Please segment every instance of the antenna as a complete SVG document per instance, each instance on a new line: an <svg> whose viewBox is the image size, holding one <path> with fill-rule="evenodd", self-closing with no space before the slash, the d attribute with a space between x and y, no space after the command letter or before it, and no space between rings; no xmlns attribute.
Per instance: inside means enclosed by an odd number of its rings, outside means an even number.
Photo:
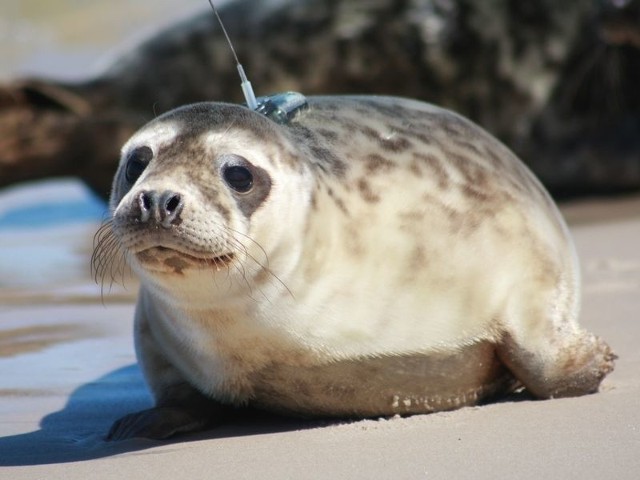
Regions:
<svg viewBox="0 0 640 480"><path fill-rule="evenodd" d="M252 87L246 76L242 66L239 61L227 32L216 8L211 0L208 0L216 16L224 34L235 60L241 80L241 87L248 107L252 110L256 110L258 107L258 103Z"/></svg>

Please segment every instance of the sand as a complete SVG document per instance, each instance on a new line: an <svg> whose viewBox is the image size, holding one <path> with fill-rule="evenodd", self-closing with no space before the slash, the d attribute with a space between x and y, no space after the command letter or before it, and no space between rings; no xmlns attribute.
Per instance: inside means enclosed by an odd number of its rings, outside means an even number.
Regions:
<svg viewBox="0 0 640 480"><path fill-rule="evenodd" d="M640 324L637 313L640 308L640 198L620 200L594 201L564 207L581 256L584 280L583 325L604 337L620 356L615 371L605 380L599 393L578 398L535 401L520 395L503 402L449 412L403 418L341 422L290 420L267 415L246 418L205 433L181 437L169 442L134 440L117 443L103 442L103 437L111 422L125 413L150 405L150 400L134 358L131 331L135 287L100 296L100 291L85 278L66 287L41 285L30 290L0 289L0 479L205 478L333 478L449 479L454 478L579 478L640 479ZM74 247L83 259L89 252ZM0 250L6 240L0 236Z"/></svg>

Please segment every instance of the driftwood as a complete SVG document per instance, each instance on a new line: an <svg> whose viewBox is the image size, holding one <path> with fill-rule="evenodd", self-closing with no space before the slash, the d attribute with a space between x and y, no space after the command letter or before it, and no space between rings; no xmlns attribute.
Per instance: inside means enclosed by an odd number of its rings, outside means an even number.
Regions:
<svg viewBox="0 0 640 480"><path fill-rule="evenodd" d="M622 1L576 0L561 2L554 0L517 1L507 0L298 0L294 2L239 0L220 9L242 63L259 95L292 89L308 94L351 93L377 93L415 97L453 109L473 119L503 140L522 157L556 195L619 191L640 188L640 0ZM158 114L185 103L208 100L242 102L236 69L224 38L210 11L203 10L201 15L161 32L121 58L104 74L83 83L71 84L41 79L23 79L0 87L0 186L31 179L65 175L79 176L101 196L107 196L121 145L132 132Z"/></svg>

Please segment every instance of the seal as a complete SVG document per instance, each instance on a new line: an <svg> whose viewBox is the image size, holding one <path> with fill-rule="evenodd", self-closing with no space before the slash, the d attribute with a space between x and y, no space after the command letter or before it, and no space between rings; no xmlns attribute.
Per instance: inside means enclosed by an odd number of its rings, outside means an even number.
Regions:
<svg viewBox="0 0 640 480"><path fill-rule="evenodd" d="M142 281L135 316L135 344L139 363L155 400L155 407L118 419L107 436L113 440L139 436L159 438L207 427L225 418L235 407L249 406L292 415L319 417L362 417L415 414L454 409L509 393L523 385L537 399L594 393L605 375L613 369L615 356L604 341L580 328L577 321L580 301L578 260L569 233L553 201L530 171L499 141L462 116L430 104L392 97L308 97L308 108L283 125L241 105L201 103L178 108L145 125L124 146L110 201L112 218L99 235L94 259L99 269L107 269L121 250Z"/></svg>

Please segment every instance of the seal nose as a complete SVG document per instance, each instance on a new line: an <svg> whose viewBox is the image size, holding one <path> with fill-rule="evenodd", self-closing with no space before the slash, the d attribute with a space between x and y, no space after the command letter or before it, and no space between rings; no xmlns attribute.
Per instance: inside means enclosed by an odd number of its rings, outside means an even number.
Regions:
<svg viewBox="0 0 640 480"><path fill-rule="evenodd" d="M139 210L139 220L143 223L147 223L152 220L159 224L165 228L169 228L173 225L178 225L182 222L180 215L183 208L183 203L182 196L178 193L170 191L165 191L161 193L154 191L141 191L137 197L137 202Z"/></svg>

